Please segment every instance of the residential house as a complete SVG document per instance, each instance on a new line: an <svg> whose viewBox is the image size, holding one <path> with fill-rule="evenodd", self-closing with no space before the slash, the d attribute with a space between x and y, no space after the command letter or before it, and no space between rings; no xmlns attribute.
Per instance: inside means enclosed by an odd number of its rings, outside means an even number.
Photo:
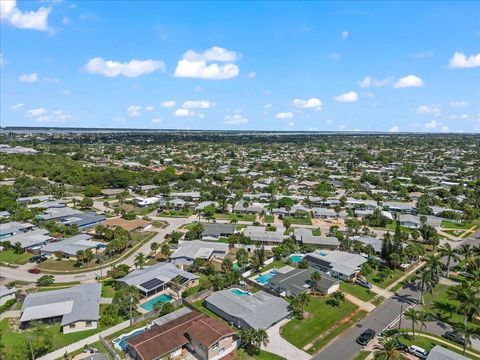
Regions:
<svg viewBox="0 0 480 360"><path fill-rule="evenodd" d="M247 206L246 207L243 201L237 201L234 205L233 210L231 210L235 213L242 214L260 214L265 211L265 207L264 204L258 203L247 204Z"/></svg>
<svg viewBox="0 0 480 360"><path fill-rule="evenodd" d="M368 261L367 259L360 255L336 250L334 251L321 251L318 253L313 253L307 254L304 258L309 264L314 269L325 272L330 276L347 281L353 280L361 269L362 264Z"/></svg>
<svg viewBox="0 0 480 360"><path fill-rule="evenodd" d="M407 214L401 214L398 219L400 225L409 228L420 228L422 224L420 216L413 215ZM434 227L438 227L441 225L442 219L437 217L431 216L426 216L426 225L429 225Z"/></svg>
<svg viewBox="0 0 480 360"><path fill-rule="evenodd" d="M21 311L20 323L23 327L27 326L32 321L39 320L48 324L60 322L63 333L69 333L97 328L99 317L99 311L101 292L101 284L93 283L91 284L84 284L65 289L44 292L30 293L25 299Z"/></svg>
<svg viewBox="0 0 480 360"><path fill-rule="evenodd" d="M16 289L15 287L11 288L10 289L4 286L0 285L0 306L4 305L7 301L12 300L16 298L15 293L16 295Z"/></svg>
<svg viewBox="0 0 480 360"><path fill-rule="evenodd" d="M278 227L273 231L269 231L266 227L258 226L247 226L244 230L244 235L248 237L253 241L267 245L277 245L282 243L285 237L284 233L286 229L282 227Z"/></svg>
<svg viewBox="0 0 480 360"><path fill-rule="evenodd" d="M269 294L261 290L252 294L241 291L237 289L228 289L212 293L204 302L204 306L228 322L241 328L267 329L290 315L289 304L283 299Z"/></svg>
<svg viewBox="0 0 480 360"><path fill-rule="evenodd" d="M0 239L6 238L14 235L34 229L34 225L29 223L23 222L22 223L14 221L15 222L11 222L0 224Z"/></svg>
<svg viewBox="0 0 480 360"><path fill-rule="evenodd" d="M229 245L225 243L206 242L199 240L195 240L191 241L184 241L179 243L179 247L175 251L170 257L170 262L176 265L191 265L196 258L199 258L208 261L214 258L224 258L228 253L229 249Z"/></svg>
<svg viewBox="0 0 480 360"><path fill-rule="evenodd" d="M308 228L294 228L294 235L295 239L303 245L312 245L318 248L327 249L331 249L333 250L338 248L340 244L339 240L335 237L327 236L313 236L312 229Z"/></svg>
<svg viewBox="0 0 480 360"><path fill-rule="evenodd" d="M106 247L103 243L91 240L92 236L85 234L78 234L60 241L55 242L51 242L46 245L40 249L41 253L47 256L51 256L55 254L62 254L62 256L69 258L75 258L78 251L97 250Z"/></svg>
<svg viewBox="0 0 480 360"><path fill-rule="evenodd" d="M426 358L426 360L468 360L469 358L465 356L444 347L439 345L435 345L429 352Z"/></svg>
<svg viewBox="0 0 480 360"><path fill-rule="evenodd" d="M141 269L137 269L117 281L125 286L134 286L138 289L141 296L145 298L148 298L156 294L177 286L177 282L180 288L179 293L188 288L198 285L199 280L198 276L177 268L176 266L171 263L158 263L158 264Z"/></svg>
<svg viewBox="0 0 480 360"><path fill-rule="evenodd" d="M35 202L42 202L50 200L50 199L54 197L51 195L38 195L40 196L22 197L18 198L16 201L19 203L25 204L29 204Z"/></svg>
<svg viewBox="0 0 480 360"><path fill-rule="evenodd" d="M200 237L203 240L213 240L218 241L220 237L227 237L235 233L235 226L231 224L220 224L214 223L216 224L203 224L204 230Z"/></svg>
<svg viewBox="0 0 480 360"><path fill-rule="evenodd" d="M295 296L301 293L309 291L313 289L315 284L311 280L311 275L312 271L309 269L294 269L286 273L278 273L269 279L268 284L269 287L280 295L285 297L288 296ZM331 294L339 289L339 281L330 276L325 273L321 272L321 279L317 284L316 290L320 291L322 293L327 295Z"/></svg>
<svg viewBox="0 0 480 360"><path fill-rule="evenodd" d="M235 354L237 343L234 339L235 331L220 320L210 318L200 312L186 308L182 308L155 320L151 328L140 334L126 339L126 352L133 360L149 360L183 358L192 358L202 360L217 360L229 355L231 356Z"/></svg>
<svg viewBox="0 0 480 360"><path fill-rule="evenodd" d="M37 250L48 243L52 238L49 234L48 230L44 229L37 229L27 232L21 233L2 239L2 241L8 241L13 247L16 243L20 243L20 246L26 251L30 251Z"/></svg>
<svg viewBox="0 0 480 360"><path fill-rule="evenodd" d="M74 215L63 218L59 221L63 224L67 226L75 226L79 228L77 229L83 230L91 228L105 221L106 217L104 214L97 214L94 212L86 212L84 213L74 214Z"/></svg>

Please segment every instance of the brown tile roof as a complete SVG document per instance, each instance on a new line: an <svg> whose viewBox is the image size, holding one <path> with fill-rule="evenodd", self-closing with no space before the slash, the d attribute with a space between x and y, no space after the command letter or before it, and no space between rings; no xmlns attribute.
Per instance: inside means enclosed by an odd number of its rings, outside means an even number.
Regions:
<svg viewBox="0 0 480 360"><path fill-rule="evenodd" d="M128 220L121 218L110 218L112 219L107 219L104 224L105 226L110 227L114 227L118 226L128 231L134 230L138 228L143 228L150 224L148 223L150 222L140 219Z"/></svg>
<svg viewBox="0 0 480 360"><path fill-rule="evenodd" d="M209 318L205 315L197 311L193 311L160 326L155 325L149 330L126 340L127 343L136 350L143 360L150 360L158 358L167 354L187 344L189 340L186 335L193 337L207 346L211 346L222 338L235 333L221 321Z"/></svg>
<svg viewBox="0 0 480 360"><path fill-rule="evenodd" d="M236 333L228 326L221 321L217 319L210 318L206 316L196 322L185 331L189 336L194 338L199 341L207 347L210 347L226 336L231 336Z"/></svg>

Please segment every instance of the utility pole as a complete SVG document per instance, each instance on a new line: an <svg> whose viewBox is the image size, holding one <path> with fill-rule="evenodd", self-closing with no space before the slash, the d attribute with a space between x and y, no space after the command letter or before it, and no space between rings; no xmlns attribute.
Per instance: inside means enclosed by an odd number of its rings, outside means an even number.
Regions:
<svg viewBox="0 0 480 360"><path fill-rule="evenodd" d="M401 326L402 319L403 313L403 304L401 304L401 307L399 321L399 327L398 327L400 330Z"/></svg>

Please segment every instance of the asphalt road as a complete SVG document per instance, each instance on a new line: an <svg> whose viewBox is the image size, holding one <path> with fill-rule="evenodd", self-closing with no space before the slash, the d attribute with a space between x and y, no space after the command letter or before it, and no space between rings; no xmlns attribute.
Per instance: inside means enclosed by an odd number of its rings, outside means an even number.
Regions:
<svg viewBox="0 0 480 360"><path fill-rule="evenodd" d="M372 329L378 334L391 324L395 322L398 327L397 319L403 306L404 310L419 298L419 294L414 287L410 286L401 289L392 297L384 301L379 307L369 314L354 326L343 333L316 355L312 359L319 360L346 360L351 359L364 348L355 342L356 338L360 335L361 332L367 329ZM428 324L427 330L440 335L448 329L445 325L437 322L433 322ZM477 245L480 243L480 230L461 243ZM402 327L407 327L411 326L409 322L402 318ZM474 347L479 346L475 342ZM461 246L460 243L455 245Z"/></svg>

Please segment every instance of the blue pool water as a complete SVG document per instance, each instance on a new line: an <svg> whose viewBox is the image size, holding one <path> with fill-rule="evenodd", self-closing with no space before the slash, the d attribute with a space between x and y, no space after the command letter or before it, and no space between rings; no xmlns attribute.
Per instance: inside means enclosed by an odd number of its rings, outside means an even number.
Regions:
<svg viewBox="0 0 480 360"><path fill-rule="evenodd" d="M118 344L124 352L125 350L127 345L125 340L129 338L133 337L142 333L146 331L146 329L144 328L142 328L126 336L122 336L120 342L119 340Z"/></svg>
<svg viewBox="0 0 480 360"><path fill-rule="evenodd" d="M269 272L269 273L262 275L256 278L255 280L259 283L263 285L267 284L269 279L273 277L276 274L273 272Z"/></svg>
<svg viewBox="0 0 480 360"><path fill-rule="evenodd" d="M301 255L292 255L291 257L290 255L291 262L294 263L298 263L302 260L303 256Z"/></svg>
<svg viewBox="0 0 480 360"><path fill-rule="evenodd" d="M241 296L249 296L251 295L247 292L237 288L232 288L234 289L229 290L236 295Z"/></svg>
<svg viewBox="0 0 480 360"><path fill-rule="evenodd" d="M172 298L171 296L164 294L150 300L147 302L141 305L141 307L147 311L149 311L153 310L154 305L159 302L165 303L171 300Z"/></svg>

